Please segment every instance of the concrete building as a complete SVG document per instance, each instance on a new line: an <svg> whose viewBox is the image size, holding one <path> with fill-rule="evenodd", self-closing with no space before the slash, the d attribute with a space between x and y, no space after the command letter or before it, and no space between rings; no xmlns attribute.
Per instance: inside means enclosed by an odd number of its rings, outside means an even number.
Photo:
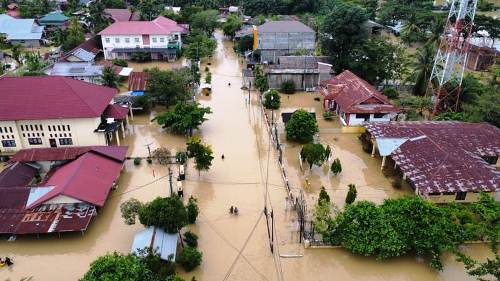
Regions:
<svg viewBox="0 0 500 281"><path fill-rule="evenodd" d="M0 154L9 155L26 148L83 146L112 144L112 140L119 145L119 128L124 135L124 127L127 120L128 108L111 104L113 97L117 94L117 90L84 82L69 78L57 76L40 76L36 77L6 77L0 78L0 99L2 103L2 110L0 110Z"/></svg>
<svg viewBox="0 0 500 281"><path fill-rule="evenodd" d="M348 70L328 80L321 82L320 91L324 99L323 105L326 111L336 112L343 126L359 126L366 121L382 121L387 122L394 118L399 109L389 101L389 99L376 90L374 87Z"/></svg>
<svg viewBox="0 0 500 281"><path fill-rule="evenodd" d="M14 44L18 44L26 47L39 47L41 42L44 27L36 24L33 19L22 19L14 18L5 14L0 14L0 34L4 34L8 43Z"/></svg>
<svg viewBox="0 0 500 281"><path fill-rule="evenodd" d="M419 122L366 122L362 125L368 130L361 138L371 143L372 157L377 154L382 156L382 168L393 169L408 182L417 195L437 203L459 202L463 203L477 201L480 192L492 193L493 197L498 196L500 189L500 157L500 129L487 123L469 123L454 121L423 121Z"/></svg>
<svg viewBox="0 0 500 281"><path fill-rule="evenodd" d="M182 47L182 42L181 35L188 32L185 28L172 20L161 16L152 21L128 21L116 22L100 32L104 53L105 60L118 59L131 59L133 53L141 52L149 54L153 60L175 60L177 57L177 53Z"/></svg>
<svg viewBox="0 0 500 281"><path fill-rule="evenodd" d="M279 89L284 81L293 81L297 90L315 91L319 86L320 82L329 79L332 65L327 63L328 59L327 57L305 56L279 56L276 64L264 65L263 72L267 79L268 80L269 88L274 89Z"/></svg>
<svg viewBox="0 0 500 281"><path fill-rule="evenodd" d="M276 63L279 56L295 55L293 54L300 51L302 54L313 55L315 48L315 32L309 27L298 21L271 21L257 27L257 38L254 38L258 44L257 48L261 51L261 62Z"/></svg>

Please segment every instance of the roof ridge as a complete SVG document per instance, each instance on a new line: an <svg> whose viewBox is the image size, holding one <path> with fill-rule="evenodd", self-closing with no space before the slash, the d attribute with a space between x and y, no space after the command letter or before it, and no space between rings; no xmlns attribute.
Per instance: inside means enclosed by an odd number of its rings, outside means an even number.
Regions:
<svg viewBox="0 0 500 281"><path fill-rule="evenodd" d="M78 83L84 83L78 80L73 79L69 78L61 77L58 78L62 78L62 81L72 90L73 94L79 98L90 110L90 111L95 113L96 114L101 114L101 113L94 111L94 110L83 97L81 97L73 87L73 86L68 83L69 79L76 81L80 82ZM57 77L56 75L55 77Z"/></svg>

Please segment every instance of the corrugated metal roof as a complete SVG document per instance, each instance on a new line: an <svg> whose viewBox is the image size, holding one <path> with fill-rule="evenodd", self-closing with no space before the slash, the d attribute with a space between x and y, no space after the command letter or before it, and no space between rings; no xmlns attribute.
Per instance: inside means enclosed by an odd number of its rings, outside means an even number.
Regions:
<svg viewBox="0 0 500 281"><path fill-rule="evenodd" d="M175 261L177 246L178 234L170 234L165 232L159 228L154 227L150 227L146 229L137 233L134 237L133 244L132 243L131 253L139 254L139 250L143 249L147 247L151 247L157 250L162 260L169 260L169 256L171 256L173 261Z"/></svg>
<svg viewBox="0 0 500 281"><path fill-rule="evenodd" d="M34 21L34 19L19 19L11 17L5 14L0 14L0 33L3 33L7 35L7 40L34 40L41 39L43 30L43 27L38 26Z"/></svg>
<svg viewBox="0 0 500 281"><path fill-rule="evenodd" d="M100 65L94 65L89 62L58 62L53 65L49 75L56 76L63 76L72 77L77 76L82 77L91 76L89 77L102 76L104 66Z"/></svg>
<svg viewBox="0 0 500 281"><path fill-rule="evenodd" d="M261 33L282 33L297 32L310 33L314 33L314 32L311 28L299 21L270 21L268 22L267 22L262 25L258 26L258 32Z"/></svg>
<svg viewBox="0 0 500 281"><path fill-rule="evenodd" d="M30 183L33 179L38 170L30 165L18 162L12 163L6 167L0 174L0 188L4 187L21 186L25 186Z"/></svg>

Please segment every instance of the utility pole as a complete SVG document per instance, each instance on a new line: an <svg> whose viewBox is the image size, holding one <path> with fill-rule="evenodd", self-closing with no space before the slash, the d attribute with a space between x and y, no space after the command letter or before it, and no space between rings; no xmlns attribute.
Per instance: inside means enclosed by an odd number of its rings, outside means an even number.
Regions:
<svg viewBox="0 0 500 281"><path fill-rule="evenodd" d="M271 213L271 243L270 241L271 245L271 251L273 254L274 246L274 212L272 208Z"/></svg>
<svg viewBox="0 0 500 281"><path fill-rule="evenodd" d="M172 172L170 167L168 167L169 182L170 190L170 196L174 195L173 194L172 176Z"/></svg>
<svg viewBox="0 0 500 281"><path fill-rule="evenodd" d="M251 81L249 81L248 94L248 104L250 104L250 100L251 90L251 85L252 85Z"/></svg>

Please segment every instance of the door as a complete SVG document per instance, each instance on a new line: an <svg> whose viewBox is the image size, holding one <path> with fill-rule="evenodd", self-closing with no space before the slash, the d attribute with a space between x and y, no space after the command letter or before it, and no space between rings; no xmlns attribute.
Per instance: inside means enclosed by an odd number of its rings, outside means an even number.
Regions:
<svg viewBox="0 0 500 281"><path fill-rule="evenodd" d="M56 139L49 139L50 147L57 147Z"/></svg>

